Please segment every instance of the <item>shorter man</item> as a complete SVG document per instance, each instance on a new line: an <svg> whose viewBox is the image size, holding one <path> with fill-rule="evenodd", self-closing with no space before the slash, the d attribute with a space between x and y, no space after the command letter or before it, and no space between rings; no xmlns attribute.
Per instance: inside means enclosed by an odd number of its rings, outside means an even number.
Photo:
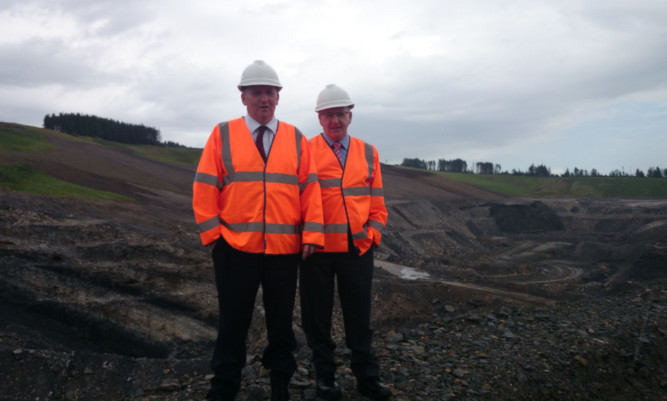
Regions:
<svg viewBox="0 0 667 401"><path fill-rule="evenodd" d="M346 343L351 352L351 368L357 379L358 392L375 400L383 400L392 396L391 390L379 381L379 363L372 344L373 330L370 322L371 312L371 292L373 273L373 248L380 244L381 236L380 231L386 223L387 213L384 202L379 158L375 147L347 134L347 128L351 122L353 105L346 91L331 83L318 96L316 110L324 133L309 140L316 165L321 189L324 218L325 246L303 262L300 269L300 289L303 327L310 347L317 377L317 396L327 400L336 400L342 397L341 389L336 382L334 352L336 345L331 336L332 314L336 279L344 319Z"/></svg>

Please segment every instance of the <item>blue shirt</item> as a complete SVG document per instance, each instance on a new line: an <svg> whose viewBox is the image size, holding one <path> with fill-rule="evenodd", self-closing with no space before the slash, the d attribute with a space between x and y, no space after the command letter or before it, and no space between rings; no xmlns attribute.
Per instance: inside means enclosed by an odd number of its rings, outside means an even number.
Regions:
<svg viewBox="0 0 667 401"><path fill-rule="evenodd" d="M344 169L347 154L349 149L350 139L349 135L346 134L340 141L335 141L327 136L324 132L322 135L332 150L333 152L333 143L338 142L341 144L340 150L341 158L341 164Z"/></svg>

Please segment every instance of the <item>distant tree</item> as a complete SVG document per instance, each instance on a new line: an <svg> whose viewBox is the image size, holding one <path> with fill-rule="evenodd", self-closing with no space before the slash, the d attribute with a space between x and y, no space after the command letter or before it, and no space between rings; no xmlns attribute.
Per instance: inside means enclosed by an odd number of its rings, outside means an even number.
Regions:
<svg viewBox="0 0 667 401"><path fill-rule="evenodd" d="M661 169L659 167L653 168L649 167L648 171L647 172L647 177L654 178L663 178L663 174Z"/></svg>
<svg viewBox="0 0 667 401"><path fill-rule="evenodd" d="M494 168L493 163L489 162L478 162L475 167L477 175L478 174L493 174L494 172Z"/></svg>
<svg viewBox="0 0 667 401"><path fill-rule="evenodd" d="M465 173L468 171L468 167L467 162L461 159L455 159L451 161L452 165L452 171L455 172Z"/></svg>
<svg viewBox="0 0 667 401"><path fill-rule="evenodd" d="M551 173L550 168L547 167L543 165L538 165L540 166L537 166L535 173L536 176L543 177L547 177L551 176Z"/></svg>
<svg viewBox="0 0 667 401"><path fill-rule="evenodd" d="M467 172L467 163L461 159L450 160L438 159L438 164L437 171L463 173Z"/></svg>
<svg viewBox="0 0 667 401"><path fill-rule="evenodd" d="M613 170L609 173L610 178L611 177L626 177L630 176L626 173L617 169Z"/></svg>
<svg viewBox="0 0 667 401"><path fill-rule="evenodd" d="M573 177L585 177L589 175L588 171L584 169L580 169L576 167L575 167L572 174Z"/></svg>
<svg viewBox="0 0 667 401"><path fill-rule="evenodd" d="M549 168L543 165L536 166L532 163L528 171L528 175L533 176L543 177L547 177L551 176L551 173Z"/></svg>
<svg viewBox="0 0 667 401"><path fill-rule="evenodd" d="M58 115L53 114L44 117L44 128L56 130L73 135L79 135L97 137L107 140L133 144L150 144L155 145L160 144L160 132L155 128L147 127L143 125L135 125L95 116L69 113L61 113Z"/></svg>
<svg viewBox="0 0 667 401"><path fill-rule="evenodd" d="M168 147L184 147L186 146L172 141L166 141L162 143Z"/></svg>
<svg viewBox="0 0 667 401"><path fill-rule="evenodd" d="M427 169L427 164L424 160L416 158L404 158L402 163L401 165L403 166L417 168L423 169Z"/></svg>
<svg viewBox="0 0 667 401"><path fill-rule="evenodd" d="M501 164L494 164L490 162L476 162L473 168L468 169L467 162L461 159L455 159L449 160L443 159L426 161L418 158L404 158L402 165L410 167L448 172L488 174L500 174L523 175L542 177L548 177L552 176L550 168L542 164L538 165L532 164L525 173L521 170L513 169L509 172L502 172ZM604 177L605 175L595 168L589 171L585 169L579 169L576 165L572 171L568 167L560 177ZM642 170L637 169L634 175L636 177L667 178L667 169L662 169L659 167L650 167L645 175ZM621 170L615 169L609 173L608 177L630 177L631 175ZM50 116L45 116L45 125L47 120Z"/></svg>

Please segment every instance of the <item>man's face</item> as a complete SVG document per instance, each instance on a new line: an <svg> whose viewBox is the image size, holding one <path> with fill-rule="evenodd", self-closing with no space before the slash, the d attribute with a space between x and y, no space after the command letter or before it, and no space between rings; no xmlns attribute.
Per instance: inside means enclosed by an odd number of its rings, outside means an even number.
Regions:
<svg viewBox="0 0 667 401"><path fill-rule="evenodd" d="M337 108L333 108L322 110L318 113L319 120L325 134L334 141L340 141L347 133L347 129L351 122L352 114L348 107L339 107Z"/></svg>
<svg viewBox="0 0 667 401"><path fill-rule="evenodd" d="M261 124L266 124L273 118L276 106L279 100L279 92L278 88L271 86L250 86L243 89L241 96L243 104L247 107L248 115Z"/></svg>

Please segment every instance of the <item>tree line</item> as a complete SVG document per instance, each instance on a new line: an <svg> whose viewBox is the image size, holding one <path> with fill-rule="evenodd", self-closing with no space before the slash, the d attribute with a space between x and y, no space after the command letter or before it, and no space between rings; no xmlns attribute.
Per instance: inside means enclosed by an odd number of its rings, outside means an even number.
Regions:
<svg viewBox="0 0 667 401"><path fill-rule="evenodd" d="M111 119L98 117L93 115L83 115L79 113L60 113L57 115L53 114L44 116L43 128L63 132L72 135L77 135L95 137L101 138L107 140L130 144L141 144L175 146L183 146L173 142L169 142L161 143L160 131L156 128L116 121Z"/></svg>
<svg viewBox="0 0 667 401"><path fill-rule="evenodd" d="M501 165L488 162L477 162L473 166L469 167L467 162L461 159L446 160L444 159L426 161L418 158L404 158L401 164L403 166L436 171L462 173L515 175L520 176L553 177L559 175L551 173L551 169L543 164L537 165L531 164L527 170L523 171L514 169L510 172L506 171L502 171ZM616 169L609 173L608 177L634 177L667 178L667 168L663 169L657 167L649 167L646 173L638 168L633 175ZM586 170L575 167L571 172L569 168L559 177L604 177L597 169Z"/></svg>

